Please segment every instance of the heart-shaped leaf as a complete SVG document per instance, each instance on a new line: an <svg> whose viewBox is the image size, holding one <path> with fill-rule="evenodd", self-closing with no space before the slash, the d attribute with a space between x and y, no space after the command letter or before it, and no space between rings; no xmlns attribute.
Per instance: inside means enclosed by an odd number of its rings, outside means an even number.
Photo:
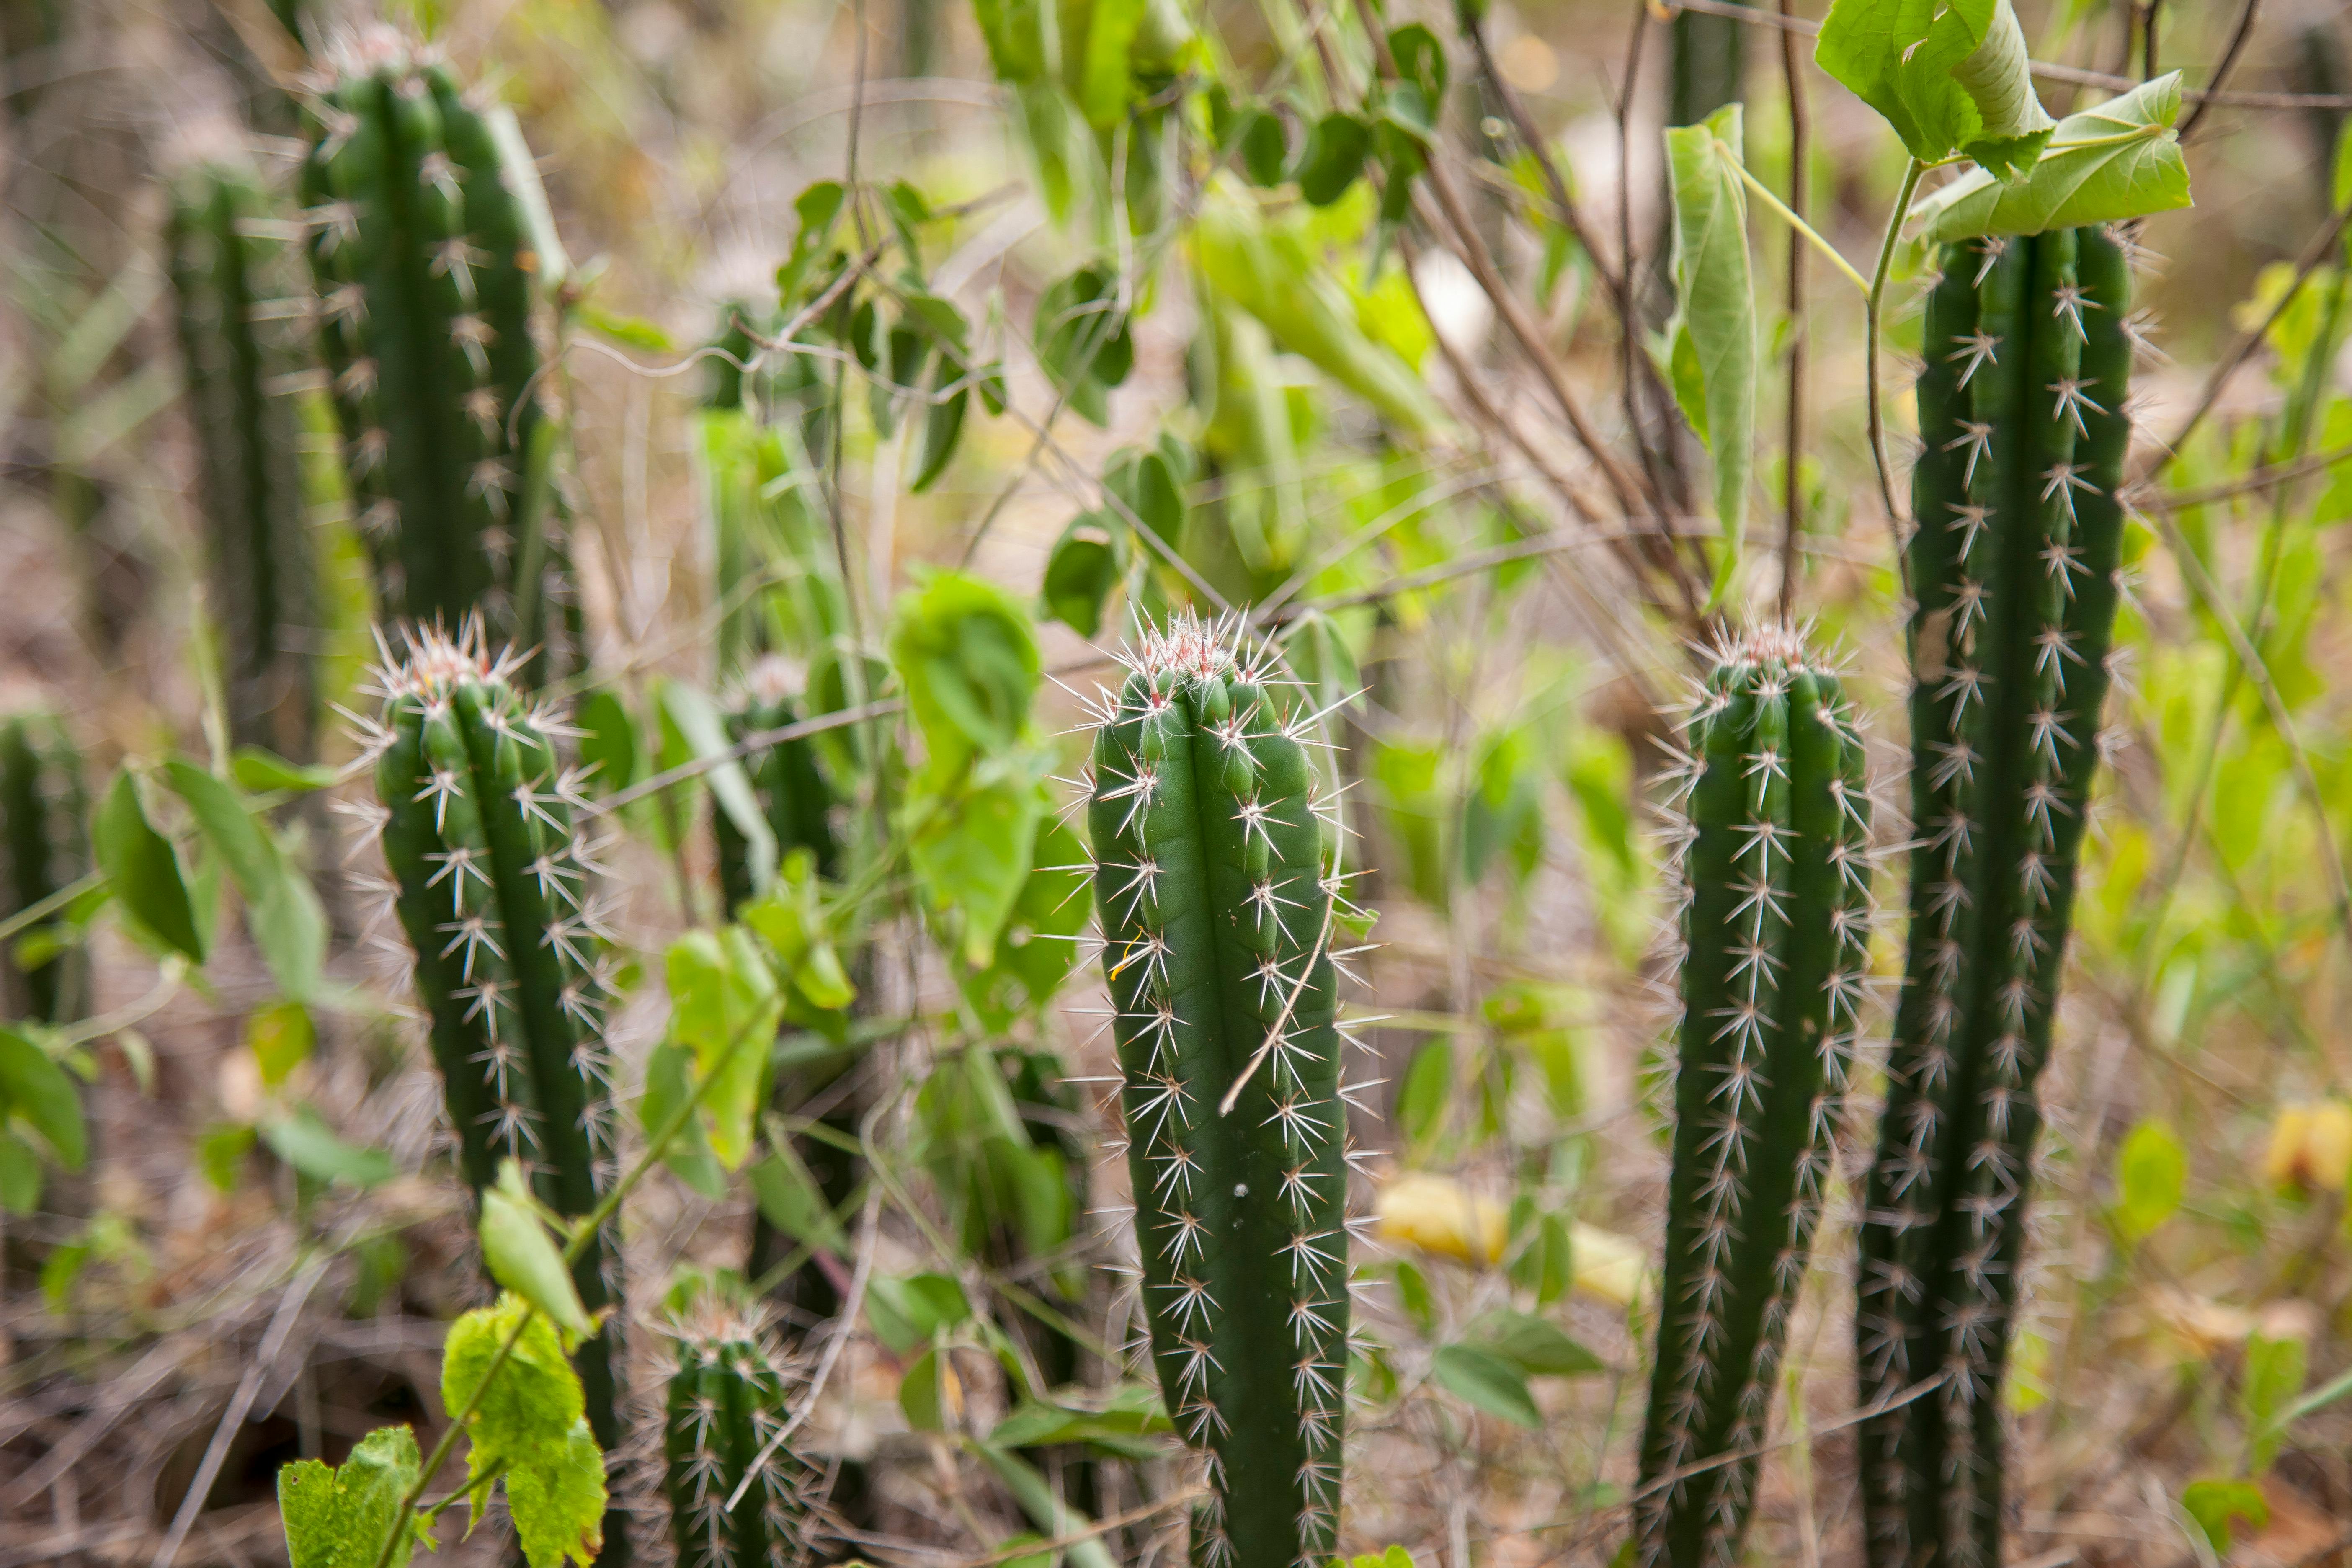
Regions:
<svg viewBox="0 0 2352 1568"><path fill-rule="evenodd" d="M1815 62L1875 109L1893 125L1914 157L1928 163L1960 152L1999 174L2029 165L2053 128L2032 89L2027 45L2009 0L1836 0L1822 26Z"/></svg>
<svg viewBox="0 0 2352 1568"><path fill-rule="evenodd" d="M2043 153L2021 179L2002 184L1979 168L1924 198L1915 209L1929 242L1944 243L1981 235L2021 235L2119 220L2189 206L2191 200L2187 169L2173 129L2182 101L2177 71L2144 84L2117 98L2061 121Z"/></svg>

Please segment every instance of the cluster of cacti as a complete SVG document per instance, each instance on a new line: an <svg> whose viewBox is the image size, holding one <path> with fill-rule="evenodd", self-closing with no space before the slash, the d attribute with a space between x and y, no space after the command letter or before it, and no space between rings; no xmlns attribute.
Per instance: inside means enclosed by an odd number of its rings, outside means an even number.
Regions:
<svg viewBox="0 0 2352 1568"><path fill-rule="evenodd" d="M540 361L530 327L532 275L542 265L530 237L520 181L488 113L469 103L445 66L417 55L388 30L367 33L348 50L339 79L310 104L315 132L301 177L320 307L319 338L339 416L358 521L374 553L382 613L452 629L476 613L499 636L535 651L561 623L549 614L551 597L566 594L546 464L549 439L535 397Z"/></svg>
<svg viewBox="0 0 2352 1568"><path fill-rule="evenodd" d="M1948 247L1928 302L1917 395L1922 446L1913 482L1916 530L1910 542L1914 833L1907 977L1895 1021L1879 1146L1864 1200L1857 1322L1861 1405L1871 1407L1932 1382L1930 1392L1864 1424L1859 1461L1870 1562L1890 1568L1999 1563L2003 1500L2000 1382L2018 1297L2033 1145L2042 1121L2034 1087L2048 1053L2108 670L2123 514L2116 497L2129 430L2124 410L2132 351L2127 261L2113 236L2086 228Z"/></svg>
<svg viewBox="0 0 2352 1568"><path fill-rule="evenodd" d="M382 819L380 837L400 921L413 951L415 992L426 1015L462 1176L478 1194L505 1158L522 1161L538 1198L564 1216L591 1213L612 1182L614 1127L603 1016L608 979L591 849L578 816L584 805L580 773L561 762L552 741L561 725L517 685L515 656L488 657L478 623L455 638L426 628L409 631L404 656L377 673L383 706L368 736ZM609 1451L620 1438L614 1410L615 1331L609 1325L576 1354L595 1438ZM619 1299L616 1242L607 1230L573 1264L574 1281L591 1313ZM603 1563L625 1551L626 1531L609 1522Z"/></svg>
<svg viewBox="0 0 2352 1568"><path fill-rule="evenodd" d="M297 231L257 180L247 170L209 164L187 173L173 185L166 240L188 391L186 405L196 437L201 467L200 501L212 562L213 613L222 631L222 663L231 738L301 758L309 752L312 713L309 664L301 644L313 622L291 382L302 366L309 293L291 239Z"/></svg>
<svg viewBox="0 0 2352 1568"><path fill-rule="evenodd" d="M1636 1562L1691 1568L1736 1563L1753 1504L1759 1458L1782 1349L1821 1214L1864 994L1871 927L1870 822L1863 747L1839 681L1789 628L1752 632L1721 649L1687 726L1686 827L1680 849L1683 944L1665 1267L1635 1515Z"/></svg>
<svg viewBox="0 0 2352 1568"><path fill-rule="evenodd" d="M809 1502L803 1492L811 1473L788 1440L769 1449L790 1418L786 1397L794 1380L766 1333L758 1310L731 1307L706 1295L671 1331L676 1365L667 1377L663 1422L662 1479L679 1568L761 1568L797 1562L808 1545Z"/></svg>
<svg viewBox="0 0 2352 1568"><path fill-rule="evenodd" d="M51 712L33 710L0 716L0 919L40 905L89 873L91 858L85 827L88 805L79 756L62 721ZM20 953L27 940L21 933L0 951L0 1005L6 1018L61 1022L80 1016L84 1005L84 962L78 947L59 947L40 963L21 967Z"/></svg>
<svg viewBox="0 0 2352 1568"><path fill-rule="evenodd" d="M1307 721L1284 720L1266 689L1271 664L1217 628L1186 617L1143 636L1120 692L1102 694L1087 811L1118 1059L1150 1347L1167 1406L1185 1441L1205 1452L1210 1496L1193 1518L1193 1561L1209 1568L1286 1568L1331 1553L1339 1500L1350 1300L1344 1114L1340 1093L1332 917L1336 838L1320 816L1329 808L1306 749Z"/></svg>

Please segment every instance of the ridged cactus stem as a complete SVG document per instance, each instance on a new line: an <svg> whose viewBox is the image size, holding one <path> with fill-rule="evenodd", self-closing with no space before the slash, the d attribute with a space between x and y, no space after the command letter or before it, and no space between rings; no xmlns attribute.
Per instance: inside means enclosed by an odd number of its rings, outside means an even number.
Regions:
<svg viewBox="0 0 2352 1568"><path fill-rule="evenodd" d="M0 886L0 919L42 904L89 872L90 854L85 826L89 813L79 756L61 720L47 711L25 711L0 717L0 864L6 875ZM0 954L0 1003L8 1017L61 1023L80 1017L86 1003L86 963L79 948L68 945L32 969L19 968L13 941Z"/></svg>
<svg viewBox="0 0 2352 1568"><path fill-rule="evenodd" d="M1120 693L1105 697L1093 753L1089 818L1111 995L1150 1347L1168 1408L1187 1442L1206 1452L1212 1496L1193 1520L1192 1559L1205 1568L1291 1568L1331 1554L1338 1510L1350 1294L1332 920L1332 849L1304 722L1286 723L1266 691L1267 671L1212 628L1183 618L1144 638Z"/></svg>
<svg viewBox="0 0 2352 1568"><path fill-rule="evenodd" d="M492 1181L500 1159L521 1160L540 1199L566 1216L591 1213L613 1179L614 1128L602 1005L608 983L591 853L575 816L584 805L580 773L562 763L552 742L562 727L517 686L514 657L486 658L477 630L454 640L428 631L413 634L404 657L378 673L384 705L373 735L383 850L394 887L395 908L413 951L415 992L430 1018L430 1047L442 1079L461 1173L477 1193ZM614 1412L614 1328L609 1326L576 1354L595 1437L610 1452L621 1436ZM616 1244L606 1234L572 1268L581 1297L592 1312L618 1300ZM626 1560L624 1520L608 1518L603 1564Z"/></svg>
<svg viewBox="0 0 2352 1568"><path fill-rule="evenodd" d="M188 394L186 404L198 440L202 480L199 495L213 567L214 613L221 626L230 733L236 742L260 744L298 758L308 756L311 735L311 684L299 639L312 623L300 477L289 380L305 363L296 335L309 296L307 280L292 278L295 227L249 173L207 165L176 183L166 238Z"/></svg>
<svg viewBox="0 0 2352 1568"><path fill-rule="evenodd" d="M320 331L362 530L374 552L383 613L454 629L478 612L501 638L535 649L551 628L546 608L558 584L543 478L546 449L531 385L539 363L530 327L530 274L541 264L528 237L519 180L485 113L469 103L448 71L378 29L350 49L340 79L312 105L317 127L301 178L321 312Z"/></svg>
<svg viewBox="0 0 2352 1568"><path fill-rule="evenodd" d="M1933 1392L1864 1425L1859 1447L1869 1562L1884 1568L1988 1568L1999 1563L2004 1494L2000 1389L2017 1305L2033 1147L2042 1120L2034 1087L2047 1058L2105 699L2122 529L2117 492L2128 436L2129 280L2124 252L2104 230L2087 228L1949 247L1928 305L1918 396L1923 447L1913 482L1917 531L1911 543L1915 830L1907 980L1895 1019L1879 1149L1865 1191L1857 1319L1861 1403L1874 1405L1932 1380Z"/></svg>
<svg viewBox="0 0 2352 1568"><path fill-rule="evenodd" d="M789 1419L786 1401L792 1380L756 1314L703 1301L675 1331L676 1366L667 1379L663 1426L663 1489L668 1507L679 1568L766 1568L797 1562L807 1546L807 1470L788 1442L762 1458L763 1452ZM730 1510L727 1501L740 1489L742 1494ZM757 1469L753 1485L741 1485Z"/></svg>
<svg viewBox="0 0 2352 1568"><path fill-rule="evenodd" d="M1869 814L1863 748L1838 679L1790 630L1772 626L1724 647L1687 726L1687 832L1682 853L1684 910L1673 1158L1658 1334L1635 1510L1636 1562L1681 1568L1713 1568L1739 1561L1780 1359L1821 1213L1865 991L1871 922Z"/></svg>

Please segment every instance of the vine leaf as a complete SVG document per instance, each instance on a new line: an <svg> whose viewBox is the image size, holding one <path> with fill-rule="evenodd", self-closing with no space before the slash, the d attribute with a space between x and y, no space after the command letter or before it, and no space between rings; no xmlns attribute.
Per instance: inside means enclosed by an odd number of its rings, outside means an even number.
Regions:
<svg viewBox="0 0 2352 1568"><path fill-rule="evenodd" d="M2032 164L2054 127L2032 89L2027 44L2009 0L1834 0L1816 47L1816 64L1885 117L1916 159L1929 163L1960 152L1994 173L2006 175Z"/></svg>
<svg viewBox="0 0 2352 1568"><path fill-rule="evenodd" d="M1510 1359L1486 1346L1459 1342L1443 1345L1436 1351L1433 1365L1433 1381L1479 1410L1532 1430L1540 1430L1543 1419L1528 1386L1526 1374Z"/></svg>
<svg viewBox="0 0 2352 1568"><path fill-rule="evenodd" d="M417 1480L422 1460L412 1431L404 1426L377 1429L360 1440L341 1468L310 1458L286 1465L278 1472L278 1496L292 1568L373 1568L387 1533L397 1522L403 1536L385 1568L406 1568L415 1549L414 1522L402 1517L401 1500Z"/></svg>
<svg viewBox="0 0 2352 1568"><path fill-rule="evenodd" d="M0 1026L0 1126L12 1118L21 1118L43 1137L60 1163L71 1170L80 1170L86 1158L87 1142L79 1093L64 1068L32 1039L12 1027Z"/></svg>
<svg viewBox="0 0 2352 1568"><path fill-rule="evenodd" d="M604 1460L585 1421L583 1393L552 1322L509 1292L494 1306L467 1312L452 1327L446 1344L443 1374L444 1406L453 1411L474 1407L466 1426L471 1445L467 1467L477 1522L492 1479L503 1479L510 1512L530 1568L560 1568L565 1560L590 1568L603 1546L602 1521L606 1501ZM494 1380L489 1370L519 1323L523 1329Z"/></svg>
<svg viewBox="0 0 2352 1568"><path fill-rule="evenodd" d="M563 1331L582 1337L595 1332L572 1277L532 1203L518 1161L501 1160L496 1184L483 1191L478 1229L484 1261L493 1278L504 1288L522 1297Z"/></svg>
<svg viewBox="0 0 2352 1568"><path fill-rule="evenodd" d="M233 785L185 759L173 758L165 763L164 774L171 788L188 807L198 830L215 853L246 903L248 925L257 949L287 996L306 1001L317 994L330 936L324 910L308 877L283 853L268 826Z"/></svg>
<svg viewBox="0 0 2352 1568"><path fill-rule="evenodd" d="M1667 330L1670 378L1682 409L1714 458L1717 513L1724 542L1707 608L1719 606L1738 563L1747 515L1757 409L1758 334L1753 274L1746 226L1746 200L1738 169L1744 158L1742 107L1734 102L1696 125L1671 128L1664 132L1674 205L1674 267L1678 309Z"/></svg>
<svg viewBox="0 0 2352 1568"><path fill-rule="evenodd" d="M1985 235L2025 235L2130 218L2191 205L2188 170L2173 130L2182 102L2179 72L2173 72L2091 109L2070 115L2059 123L2046 148L2022 178L2004 184L1976 169L1918 202L1914 214L1925 223L1924 238L1938 244Z"/></svg>
<svg viewBox="0 0 2352 1568"><path fill-rule="evenodd" d="M706 774L713 795L730 825L744 840L753 890L763 892L772 879L780 855L777 841L741 763L731 755L731 744L716 708L703 692L684 681L666 679L659 687L658 709L664 741L664 768L690 758L712 764Z"/></svg>
<svg viewBox="0 0 2352 1568"><path fill-rule="evenodd" d="M200 964L207 948L174 848L147 819L133 776L127 770L118 773L92 824L93 852L123 910L142 934Z"/></svg>
<svg viewBox="0 0 2352 1568"><path fill-rule="evenodd" d="M711 1152L729 1171L738 1169L753 1150L760 1083L767 1055L763 1043L772 1038L782 1015L784 1000L751 931L739 924L716 931L693 931L671 945L667 957L667 977L672 1003L670 1031L673 1042L691 1051L699 1075L720 1075L703 1102ZM740 1040L753 1042L745 1048L732 1049Z"/></svg>

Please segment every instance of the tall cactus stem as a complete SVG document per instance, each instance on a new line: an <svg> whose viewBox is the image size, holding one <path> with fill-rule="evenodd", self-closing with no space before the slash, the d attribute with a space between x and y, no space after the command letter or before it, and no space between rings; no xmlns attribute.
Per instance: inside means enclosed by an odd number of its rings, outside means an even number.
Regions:
<svg viewBox="0 0 2352 1568"><path fill-rule="evenodd" d="M1913 480L1917 531L1908 548L1917 603L1909 632L1914 684L1912 906L1906 985L1895 1022L1877 1155L1864 1188L1856 1324L1861 1404L1878 1406L1926 1383L1928 1392L1864 1423L1859 1439L1866 1546L1874 1568L1988 1568L1999 1563L2006 1495L2000 1391L2018 1304L2033 1146L2042 1121L2035 1086L2048 1056L2106 688L2123 517L2117 496L2128 432L2129 280L2124 250L2104 229L2085 228L1948 247L1927 310L1918 395L1923 449Z"/></svg>
<svg viewBox="0 0 2352 1568"><path fill-rule="evenodd" d="M12 916L47 901L89 872L91 856L85 827L89 812L80 759L62 719L46 710L31 710L0 716L0 918ZM0 1001L7 1017L61 1023L80 1017L86 1005L87 967L79 945L61 942L46 962L24 967L18 955L22 936L0 952Z"/></svg>
<svg viewBox="0 0 2352 1568"><path fill-rule="evenodd" d="M705 1297L672 1331L675 1365L667 1381L663 1418L662 1481L679 1568L763 1568L799 1562L808 1544L808 1468L787 1441L770 1454L767 1447L790 1419L786 1402L794 1380L769 1337L758 1311L730 1307Z"/></svg>
<svg viewBox="0 0 2352 1568"><path fill-rule="evenodd" d="M1863 747L1839 680L1789 628L1752 632L1722 648L1686 727L1687 821L1681 852L1683 947L1665 1264L1635 1520L1636 1562L1681 1568L1736 1563L1755 1500L1759 1456L1788 1327L1819 1223L1864 996L1872 918L1870 825Z"/></svg>

